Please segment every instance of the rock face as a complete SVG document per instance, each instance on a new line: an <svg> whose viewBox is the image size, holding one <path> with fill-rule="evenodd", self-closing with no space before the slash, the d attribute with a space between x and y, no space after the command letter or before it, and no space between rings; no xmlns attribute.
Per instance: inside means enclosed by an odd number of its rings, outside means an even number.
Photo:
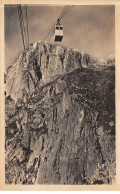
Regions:
<svg viewBox="0 0 120 194"><path fill-rule="evenodd" d="M26 54L26 63L19 58L16 64L9 68L6 78L6 86L10 96L6 97L6 164L6 183L11 184L113 184L115 177L115 101L114 95L115 84L114 86L115 71L114 66L97 68L89 65L93 64L86 54L82 55L80 52L70 49L64 49L48 43L38 42ZM35 62L28 64L28 60L29 62L32 55ZM39 69L42 75L39 80L37 75ZM21 80L21 84L16 88L18 81ZM30 72L24 74L25 68ZM39 54L37 60L35 53ZM18 79L13 80L18 74ZM28 74L29 80L26 79ZM63 56L62 61L60 56ZM86 66L86 69L81 66ZM9 87L13 88L11 91Z"/></svg>
<svg viewBox="0 0 120 194"><path fill-rule="evenodd" d="M63 49L63 48L50 43L38 42L36 43L30 47L29 51L22 53L16 63L7 70L6 81L7 79L6 88L7 95L11 95L12 98L16 100L24 95L23 94L23 90L26 90L28 94L34 92L36 88L49 82L53 80L57 77L62 74L71 72L75 69L80 68L81 70L81 58L82 58L81 54L78 50L68 49Z"/></svg>

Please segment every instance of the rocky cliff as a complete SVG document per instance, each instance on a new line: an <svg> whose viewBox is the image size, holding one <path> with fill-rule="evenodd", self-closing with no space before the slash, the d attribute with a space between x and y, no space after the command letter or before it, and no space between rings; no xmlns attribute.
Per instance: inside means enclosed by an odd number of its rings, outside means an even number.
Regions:
<svg viewBox="0 0 120 194"><path fill-rule="evenodd" d="M6 78L6 90L7 94L6 99L6 139L5 143L6 153L6 183L11 184L112 184L115 179L115 99L114 95L115 83L115 72L114 65L110 66L97 64L93 58L86 54L74 49L66 49L47 42L38 42L31 46L29 50L21 54L19 58L15 64L7 69Z"/></svg>
<svg viewBox="0 0 120 194"><path fill-rule="evenodd" d="M23 52L15 64L7 69L6 79L7 81L6 85L6 89L7 95L11 95L12 98L16 100L19 98L21 98L23 94L23 90L26 90L28 94L34 93L35 89L42 85L43 85L53 80L57 77L62 74L68 73L78 68L81 68L81 53L77 50L69 49L65 49L59 46L46 42L47 43L41 42L36 42L35 44L30 46L30 48L27 52Z"/></svg>

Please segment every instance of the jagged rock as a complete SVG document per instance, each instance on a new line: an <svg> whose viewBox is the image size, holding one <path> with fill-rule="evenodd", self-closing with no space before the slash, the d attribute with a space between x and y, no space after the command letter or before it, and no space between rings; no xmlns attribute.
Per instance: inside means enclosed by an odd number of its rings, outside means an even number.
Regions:
<svg viewBox="0 0 120 194"><path fill-rule="evenodd" d="M81 69L82 65L81 64L81 53L72 49L65 49L59 46L57 46L53 44L45 42L37 42L32 47L31 46L29 51L22 53L17 61L14 65L7 69L6 78L6 90L7 96L9 95L14 99L16 100L21 97L24 96L24 102L28 96L28 94L34 92L35 88L39 86L47 83L52 80L56 77L62 74L70 72L75 69L79 67Z"/></svg>
<svg viewBox="0 0 120 194"><path fill-rule="evenodd" d="M80 61L80 52L70 49L64 49L49 43L38 42L31 47L31 50L26 53L26 62L22 60L24 58L20 56L20 57L15 65L9 69L6 79L10 84L6 83L10 94L14 99L10 98L10 96L6 97L6 169L6 183L23 184L113 184L115 177L115 116L114 91L115 87L114 82L115 76L115 70L113 66L109 66L98 68L90 66L93 60L89 55L85 54L83 60L87 60L88 67L87 65L84 69L82 66L83 61ZM19 72L21 76L19 76L20 80L22 79L25 68L28 68L32 75L28 82L23 81L21 85L18 85L19 90L18 94L15 88L17 81L11 86L14 76ZM38 64L41 64L42 82L38 82L37 74L33 66L33 63L28 64L32 57L36 60L36 54L40 53L38 59L37 57ZM26 64L20 68L21 60ZM11 91L9 87L14 87ZM28 87L28 83L32 86ZM18 72L15 74L14 70Z"/></svg>

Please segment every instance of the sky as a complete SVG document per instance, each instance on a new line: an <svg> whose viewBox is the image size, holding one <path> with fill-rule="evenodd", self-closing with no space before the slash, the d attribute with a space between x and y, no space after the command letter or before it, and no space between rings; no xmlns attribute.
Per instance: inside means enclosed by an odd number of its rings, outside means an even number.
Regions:
<svg viewBox="0 0 120 194"><path fill-rule="evenodd" d="M114 5L77 5L72 8L65 16L61 21L64 29L64 34L63 41L59 45L69 48L75 48L85 52L91 55L96 58L105 58L109 56L115 54L115 9ZM62 10L65 6L52 6L28 5L28 25L29 31L30 43L34 43L44 39L53 25L56 21ZM16 61L23 49L23 47L20 29L18 14L16 5L6 5L5 10L5 61L6 67L10 66Z"/></svg>

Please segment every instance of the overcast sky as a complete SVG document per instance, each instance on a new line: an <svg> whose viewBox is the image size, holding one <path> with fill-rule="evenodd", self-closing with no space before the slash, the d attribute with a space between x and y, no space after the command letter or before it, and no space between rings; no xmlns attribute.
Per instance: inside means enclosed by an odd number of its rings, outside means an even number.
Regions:
<svg viewBox="0 0 120 194"><path fill-rule="evenodd" d="M63 42L59 45L71 48L76 48L82 50L96 58L103 58L107 57L112 54L115 54L115 9L114 5L102 5L98 6L92 5L82 5L80 6L74 6L62 20L61 23L64 28L64 35ZM53 25L60 14L64 6L41 6L28 6L28 16L29 28L30 44L44 39L50 29ZM20 30L19 23L18 15L16 6L6 6L5 9L5 57L6 67L14 63L18 57L23 48Z"/></svg>

